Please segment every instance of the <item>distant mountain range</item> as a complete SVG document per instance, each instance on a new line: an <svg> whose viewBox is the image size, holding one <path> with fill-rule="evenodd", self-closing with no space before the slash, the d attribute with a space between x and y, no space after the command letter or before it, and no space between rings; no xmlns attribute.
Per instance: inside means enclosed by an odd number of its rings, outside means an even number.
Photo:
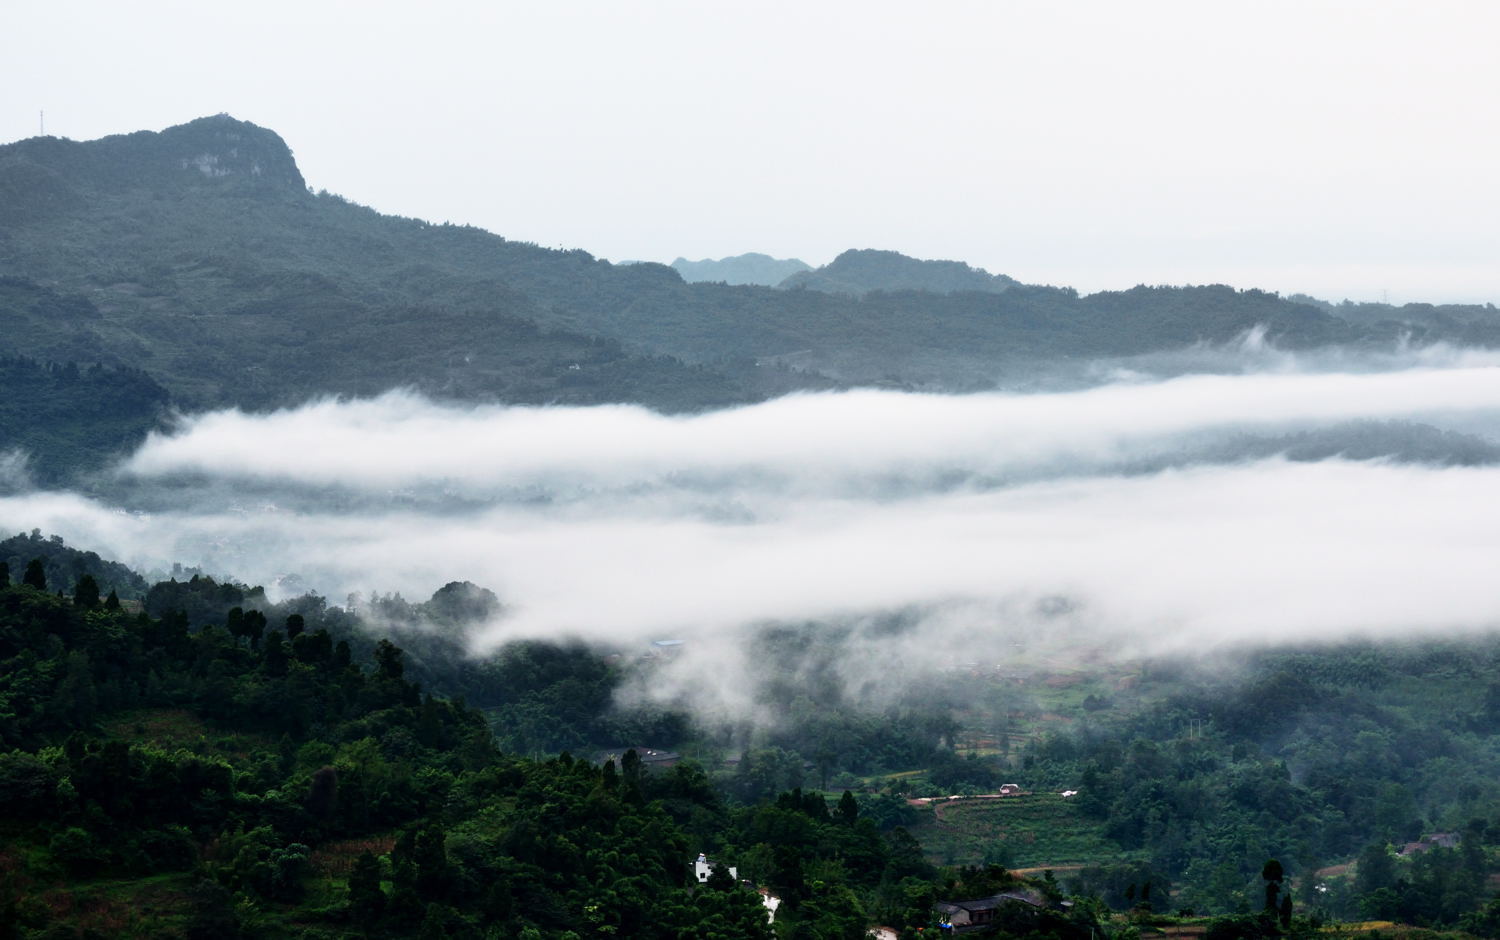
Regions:
<svg viewBox="0 0 1500 940"><path fill-rule="evenodd" d="M765 254L752 252L717 260L707 259L693 262L679 256L671 265L687 283L714 282L736 285L776 286L792 275L811 270L811 266L797 259L777 259Z"/></svg>
<svg viewBox="0 0 1500 940"><path fill-rule="evenodd" d="M848 250L826 266L791 274L777 285L784 289L803 288L860 297L874 291L923 291L946 294L961 292L1001 293L1020 284L1005 275L993 275L959 261L919 260L892 251L870 250Z"/></svg>
<svg viewBox="0 0 1500 940"><path fill-rule="evenodd" d="M0 147L0 357L105 365L88 386L161 387L176 406L268 408L323 394L371 394L399 384L449 399L584 403L630 401L678 412L755 400L793 390L867 383L951 391L1020 383L1055 364L1227 342L1258 326L1277 344L1297 349L1352 342L1373 347L1437 339L1500 347L1500 318L1491 306L1327 305L1225 287L1143 287L1082 297L1070 289L1027 285L953 261L922 261L887 251L849 251L822 268L791 272L774 288L730 280L768 281L777 266L801 264L758 255L696 263L612 265L580 250L551 250L470 228L383 215L325 192L310 193L285 142L273 132L220 114L168 129L81 142L39 137ZM42 446L13 422L0 430L0 449ZM3 371L41 388L37 372L19 366ZM159 395L132 392L129 400L159 409Z"/></svg>
<svg viewBox="0 0 1500 940"><path fill-rule="evenodd" d="M859 297L874 291L912 290L946 294L967 291L1000 293L1019 283L1005 275L993 275L958 261L920 260L892 251L868 249L852 249L844 252L827 265L815 269L799 259L777 259L765 254L752 252L726 258L692 261L679 257L671 265L685 282L770 286L786 289L807 289Z"/></svg>

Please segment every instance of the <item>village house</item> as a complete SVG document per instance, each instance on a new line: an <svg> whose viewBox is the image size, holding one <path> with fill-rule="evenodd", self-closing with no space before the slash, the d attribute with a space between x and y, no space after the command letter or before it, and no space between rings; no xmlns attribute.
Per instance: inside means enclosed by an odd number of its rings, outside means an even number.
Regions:
<svg viewBox="0 0 1500 940"><path fill-rule="evenodd" d="M649 770L661 770L673 767L681 760L681 754L675 752L643 747L633 748L643 768ZM625 751L608 751L597 754L596 763L602 763L609 760L613 760L618 768L623 762Z"/></svg>
<svg viewBox="0 0 1500 940"><path fill-rule="evenodd" d="M992 925L1001 909L1007 904L1021 904L1034 908L1048 907L1048 901L1041 893L1033 889L1021 888L978 899L967 900L937 901L934 906L934 912L941 926L954 934L977 933L985 931Z"/></svg>
<svg viewBox="0 0 1500 940"><path fill-rule="evenodd" d="M714 862L707 857L705 853L699 853L694 863L694 873L697 883L702 884L707 882L710 875L715 869L721 867L719 863ZM732 879L737 879L737 867L728 866L727 871Z"/></svg>
<svg viewBox="0 0 1500 940"><path fill-rule="evenodd" d="M699 853L694 862L694 876L696 884L706 884L713 871L721 869L727 872L732 879L738 880L737 868L733 866L723 866L709 858L705 853ZM782 900L763 887L755 888L761 899L762 906L766 910L768 921L774 923L775 915ZM755 887L748 879L741 885Z"/></svg>

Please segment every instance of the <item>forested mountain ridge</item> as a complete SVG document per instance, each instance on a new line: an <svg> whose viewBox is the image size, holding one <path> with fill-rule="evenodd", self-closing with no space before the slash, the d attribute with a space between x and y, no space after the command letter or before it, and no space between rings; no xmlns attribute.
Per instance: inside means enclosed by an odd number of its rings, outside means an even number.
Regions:
<svg viewBox="0 0 1500 940"><path fill-rule="evenodd" d="M220 115L164 131L81 143L43 138L0 147L0 191L18 195L0 233L0 273L8 276L0 310L8 351L51 361L101 362L147 369L185 407L232 405L268 407L324 393L369 394L406 384L443 397L579 403L632 400L671 410L727 404L780 390L752 391L733 378L655 355L632 356L611 340L567 331L555 319L544 329L538 304L504 281L506 267L534 270L533 281L564 280L579 259L464 229L380 216L331 196L307 193L285 144L272 132ZM526 256L528 264L504 261L511 251ZM476 245L489 249L488 257L472 258ZM43 192L31 184L42 177L50 182Z"/></svg>
<svg viewBox="0 0 1500 940"><path fill-rule="evenodd" d="M81 142L39 137L0 147L0 274L8 279L0 297L0 351L48 361L109 364L144 369L186 408L232 405L263 409L320 394L367 394L405 383L441 397L536 402L634 401L669 410L700 409L838 382L896 384L953 390L1012 383L1053 362L1229 342L1256 326L1287 348L1449 340L1500 346L1500 320L1488 307L1330 307L1220 286L1140 288L1081 297L1069 289L1027 286L953 262L921 262L882 252L847 252L819 276L857 276L849 293L685 282L674 269L658 264L613 265L581 251L549 250L465 227L386 216L332 195L307 191L287 144L272 132L221 114L172 128Z"/></svg>

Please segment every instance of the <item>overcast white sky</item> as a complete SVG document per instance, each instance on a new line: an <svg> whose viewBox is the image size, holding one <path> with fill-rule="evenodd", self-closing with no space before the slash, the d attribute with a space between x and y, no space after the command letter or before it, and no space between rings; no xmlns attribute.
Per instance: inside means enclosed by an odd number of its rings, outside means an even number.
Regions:
<svg viewBox="0 0 1500 940"><path fill-rule="evenodd" d="M1226 283L1336 298L1500 302L1500 108L1499 4L1487 2L1107 2L965 3L283 2L238 3L5 0L0 15L0 142L35 135L44 108L47 132L76 139L169 126L221 110L281 133L310 183L390 213L479 225L510 238L583 249L614 260L718 257L753 250L822 264L847 247L891 248L921 257L958 259L1029 281L1069 284L1087 291L1146 283Z"/></svg>

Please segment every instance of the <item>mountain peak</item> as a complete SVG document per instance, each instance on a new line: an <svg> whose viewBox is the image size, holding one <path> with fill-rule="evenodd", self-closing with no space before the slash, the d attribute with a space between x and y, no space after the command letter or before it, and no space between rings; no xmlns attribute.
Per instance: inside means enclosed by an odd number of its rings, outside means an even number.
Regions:
<svg viewBox="0 0 1500 940"><path fill-rule="evenodd" d="M53 173L69 188L115 191L140 188L158 189L217 182L264 192L305 192L306 185L288 146L277 133L223 113L201 118L157 132L144 131L81 142L52 137L36 137L0 147L0 168L19 174L18 166L27 165Z"/></svg>
<svg viewBox="0 0 1500 940"><path fill-rule="evenodd" d="M285 141L275 132L246 121L237 120L226 112L165 129L157 135L158 150L177 170L192 170L206 178L214 179L235 176L299 191L305 191L305 182ZM129 135L126 141L142 135Z"/></svg>

